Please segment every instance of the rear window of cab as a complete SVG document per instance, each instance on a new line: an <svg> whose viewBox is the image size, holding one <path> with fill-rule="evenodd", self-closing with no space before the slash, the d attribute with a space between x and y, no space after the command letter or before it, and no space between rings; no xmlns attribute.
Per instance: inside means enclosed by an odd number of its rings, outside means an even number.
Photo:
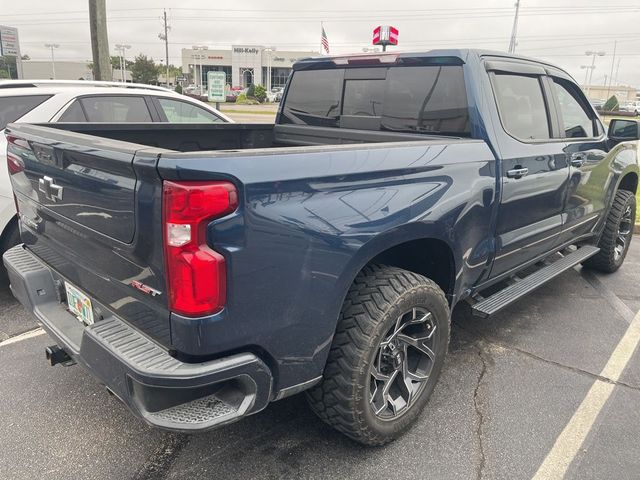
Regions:
<svg viewBox="0 0 640 480"><path fill-rule="evenodd" d="M290 124L412 133L441 134L469 136L470 132L468 107L462 65L429 65L425 66L401 66L294 71L283 108L281 122Z"/></svg>

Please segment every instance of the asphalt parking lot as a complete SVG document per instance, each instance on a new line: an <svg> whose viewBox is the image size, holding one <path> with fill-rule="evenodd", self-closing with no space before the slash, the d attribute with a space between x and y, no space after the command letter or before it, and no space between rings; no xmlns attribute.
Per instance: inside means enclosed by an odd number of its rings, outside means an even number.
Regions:
<svg viewBox="0 0 640 480"><path fill-rule="evenodd" d="M0 402L0 479L64 478L71 479L349 478L524 479L533 478L574 416L595 382L613 389L582 442L572 446L576 449L565 478L573 479L638 479L640 468L640 353L637 348L618 379L603 378L603 370L640 307L640 241L636 240L622 269L614 275L595 275L576 267L494 318L485 321L472 318L464 306L454 312L450 353L441 379L419 423L399 440L383 448L367 448L357 445L318 421L307 407L302 395L275 403L261 413L219 430L195 436L175 435L152 429L137 419L80 367L48 367L44 357L44 347L52 343L46 335L15 337L38 326L5 290L0 295ZM567 449L576 440L569 435ZM544 471L539 478L554 478Z"/></svg>

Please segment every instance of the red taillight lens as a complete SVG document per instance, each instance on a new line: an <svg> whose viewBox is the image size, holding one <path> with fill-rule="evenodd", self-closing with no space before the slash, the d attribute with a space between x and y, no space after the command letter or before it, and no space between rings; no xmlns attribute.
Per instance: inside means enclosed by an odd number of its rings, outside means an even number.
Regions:
<svg viewBox="0 0 640 480"><path fill-rule="evenodd" d="M19 156L11 151L17 148L20 149L32 150L26 141L13 136L7 135L7 161L8 171L10 175L13 175L22 172L24 169L24 162Z"/></svg>
<svg viewBox="0 0 640 480"><path fill-rule="evenodd" d="M200 316L217 312L223 308L226 298L226 270L224 257L206 245L206 225L213 219L221 217L234 211L238 204L237 189L229 182L178 182L164 181L163 189L164 245L170 310L188 316Z"/></svg>

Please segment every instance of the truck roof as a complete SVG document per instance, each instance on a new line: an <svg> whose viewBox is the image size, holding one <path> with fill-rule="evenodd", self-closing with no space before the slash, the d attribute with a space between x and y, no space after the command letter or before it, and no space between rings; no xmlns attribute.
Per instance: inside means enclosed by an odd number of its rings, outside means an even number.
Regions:
<svg viewBox="0 0 640 480"><path fill-rule="evenodd" d="M451 64L463 64L470 55L474 55L478 57L498 57L506 59L513 59L535 63L557 69L569 75L565 70L551 63L537 59L505 52L482 49L436 49L422 52L388 52L352 54L314 57L305 58L294 63L293 70L300 70L320 68L321 64L325 68L334 68L338 66L359 66L379 64L392 64L396 63L409 64L414 60L422 62L435 57L450 59Z"/></svg>

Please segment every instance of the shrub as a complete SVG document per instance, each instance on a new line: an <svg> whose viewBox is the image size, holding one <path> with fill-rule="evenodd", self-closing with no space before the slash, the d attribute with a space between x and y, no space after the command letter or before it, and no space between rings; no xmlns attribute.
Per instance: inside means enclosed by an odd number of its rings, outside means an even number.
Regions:
<svg viewBox="0 0 640 480"><path fill-rule="evenodd" d="M266 88L261 85L257 85L255 88L254 95L257 100L261 103L263 103L266 99Z"/></svg>
<svg viewBox="0 0 640 480"><path fill-rule="evenodd" d="M248 88L246 93L247 97L255 97L255 88L256 88L254 84L251 84Z"/></svg>
<svg viewBox="0 0 640 480"><path fill-rule="evenodd" d="M175 87L175 92L179 93L180 94L184 93L183 92L182 86L179 84L178 83Z"/></svg>
<svg viewBox="0 0 640 480"><path fill-rule="evenodd" d="M237 96L236 99L235 104L246 105L255 105L260 103L254 98L250 98L245 94L243 93Z"/></svg>

